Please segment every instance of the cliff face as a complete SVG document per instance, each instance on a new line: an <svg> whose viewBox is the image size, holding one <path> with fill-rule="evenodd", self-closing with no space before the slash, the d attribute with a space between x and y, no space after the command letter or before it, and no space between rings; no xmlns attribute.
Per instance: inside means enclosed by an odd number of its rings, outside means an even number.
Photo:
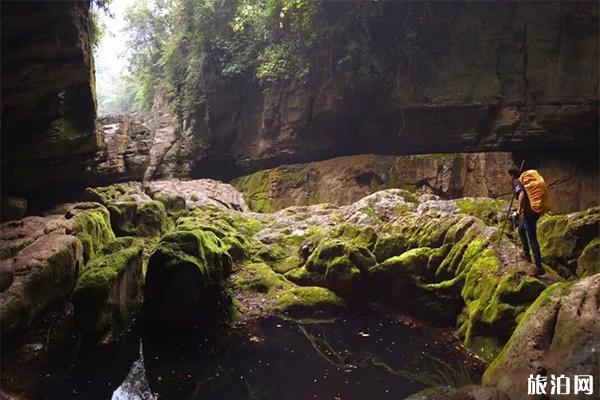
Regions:
<svg viewBox="0 0 600 400"><path fill-rule="evenodd" d="M391 2L386 4L390 18L407 18L417 21L415 35L418 48L409 59L398 59L398 71L391 81L375 83L368 87L350 87L333 75L328 77L309 77L304 83L296 81L259 86L246 78L217 88L209 95L208 106L186 115L180 147L194 153L194 174L229 177L285 163L302 162L358 153L396 154L473 151L582 151L597 155L598 145L598 7L591 2L515 2L511 3L467 2L406 3ZM399 39L399 33L384 26L378 34L373 34L372 41L383 48ZM314 62L323 62L327 54L314 55Z"/></svg>
<svg viewBox="0 0 600 400"><path fill-rule="evenodd" d="M267 212L288 207L326 203L337 205L349 204L365 196L380 190L391 188L400 188L416 194L433 193L445 199L465 197L485 197L511 199L511 188L507 173L509 166L525 160L524 168L536 168L542 173L548 186L553 212L571 212L598 205L598 193L597 164L583 158L577 162L560 160L559 156L540 158L530 155L497 152L493 153L466 153L390 156L364 155L339 157L323 161L280 166L276 168L263 170L233 180L232 184L243 193L246 201L253 211Z"/></svg>
<svg viewBox="0 0 600 400"><path fill-rule="evenodd" d="M402 20L412 24L414 48L409 57L397 55L394 78L365 85L360 81L350 82L335 72L314 74L305 79L260 85L248 76L229 81L217 81L206 99L175 122L168 114L163 100L149 118L119 117L105 120L96 126L93 61L90 46L89 4L85 2L2 2L2 187L4 194L40 198L94 184L171 177L211 177L228 179L275 166L366 153L389 155L492 151L519 152L515 159L537 160L531 165L558 179L568 204L563 210L574 210L597 204L598 166L598 9L593 2L536 2L495 4L488 2L385 2L385 18L372 33L371 42L383 52L405 39L394 21ZM327 65L332 50L326 42L311 56L316 64ZM329 8L344 7L344 3L327 2Z"/></svg>
<svg viewBox="0 0 600 400"><path fill-rule="evenodd" d="M48 1L31 2L3 1L1 7L2 35L2 186L4 193L24 194L45 189L61 189L84 176L88 160L93 157L98 141L95 125L96 110L93 59L90 41L89 1Z"/></svg>

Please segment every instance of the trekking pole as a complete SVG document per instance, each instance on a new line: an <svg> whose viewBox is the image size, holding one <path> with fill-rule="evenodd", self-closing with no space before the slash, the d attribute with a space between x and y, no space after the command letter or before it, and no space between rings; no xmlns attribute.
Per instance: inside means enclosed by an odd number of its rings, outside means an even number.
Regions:
<svg viewBox="0 0 600 400"><path fill-rule="evenodd" d="M497 247L499 247L501 240L504 231L509 218L512 207L515 197L515 192L513 189L513 192L511 200L503 226L497 243ZM524 164L525 160L523 159L520 167L519 172L521 172L524 166Z"/></svg>

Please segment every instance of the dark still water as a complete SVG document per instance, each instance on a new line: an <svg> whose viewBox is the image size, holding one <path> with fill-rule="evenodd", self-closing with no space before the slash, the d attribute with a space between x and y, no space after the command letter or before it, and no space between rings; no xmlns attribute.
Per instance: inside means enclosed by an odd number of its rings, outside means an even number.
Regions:
<svg viewBox="0 0 600 400"><path fill-rule="evenodd" d="M210 337L195 333L182 336L146 335L139 341L107 354L82 354L68 377L48 379L43 388L45 399L116 399L120 400L163 399L400 399L423 388L438 384L467 384L480 379L484 365L463 349L448 331L415 324L408 320L372 312L344 316L332 321L299 323L275 317L261 318L244 322Z"/></svg>

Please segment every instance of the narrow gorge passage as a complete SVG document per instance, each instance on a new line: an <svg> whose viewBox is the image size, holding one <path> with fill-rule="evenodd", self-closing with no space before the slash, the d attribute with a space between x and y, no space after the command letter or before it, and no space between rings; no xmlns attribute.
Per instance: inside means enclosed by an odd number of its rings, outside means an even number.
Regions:
<svg viewBox="0 0 600 400"><path fill-rule="evenodd" d="M600 262L599 19L597 2L552 0L540 2L269 0L151 0L5 1L0 5L2 58L0 264L0 400L316 399L501 400L597 398L600 383Z"/></svg>

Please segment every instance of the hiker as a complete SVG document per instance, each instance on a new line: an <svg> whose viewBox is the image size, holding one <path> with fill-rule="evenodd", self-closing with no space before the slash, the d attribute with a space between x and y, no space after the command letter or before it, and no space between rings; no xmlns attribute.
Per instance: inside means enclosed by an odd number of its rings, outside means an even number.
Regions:
<svg viewBox="0 0 600 400"><path fill-rule="evenodd" d="M523 251L521 257L531 263L530 247L533 254L536 268L536 275L543 275L545 271L542 266L541 254L537 236L537 224L540 214L536 213L532 208L525 188L519 179L521 172L517 167L511 167L508 171L511 178L514 192L518 200L518 211L520 218L518 229L519 235L521 239L523 247Z"/></svg>

